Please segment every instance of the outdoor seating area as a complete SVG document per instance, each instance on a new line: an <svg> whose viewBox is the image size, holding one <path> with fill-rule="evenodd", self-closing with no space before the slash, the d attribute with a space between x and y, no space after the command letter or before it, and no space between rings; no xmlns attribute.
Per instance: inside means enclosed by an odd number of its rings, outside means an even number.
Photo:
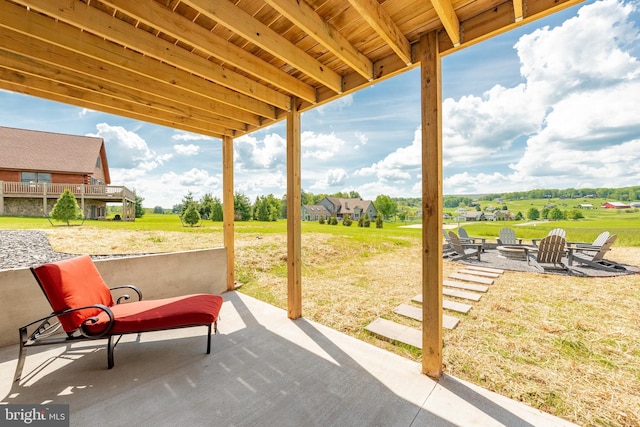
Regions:
<svg viewBox="0 0 640 427"><path fill-rule="evenodd" d="M283 426L318 425L345 426L478 425L569 426L573 424L448 375L435 380L421 373L420 364L306 319L289 320L284 310L234 291L223 293L219 333L210 356L198 351L205 334L200 328L177 329L124 337L118 352L128 360L107 371L101 363L105 351L104 341L80 342L34 350L26 360L23 380L15 383L11 380L17 361L18 345L0 348L0 399L2 403L27 404L42 402L69 404L71 425L88 425L107 420L112 425L223 425L246 426L266 425Z"/></svg>
<svg viewBox="0 0 640 427"><path fill-rule="evenodd" d="M534 238L528 243L521 238L517 238L514 229L507 227L500 230L496 243L491 243L488 238L481 244L461 239L452 229L445 233L446 240L443 247L443 256L447 259L490 268L541 273L563 274L590 277L638 273L637 267L623 264L607 258L617 236L604 231L592 242L575 242L566 240L566 231L560 228L553 229L543 238ZM482 255L480 258L480 246L482 246Z"/></svg>

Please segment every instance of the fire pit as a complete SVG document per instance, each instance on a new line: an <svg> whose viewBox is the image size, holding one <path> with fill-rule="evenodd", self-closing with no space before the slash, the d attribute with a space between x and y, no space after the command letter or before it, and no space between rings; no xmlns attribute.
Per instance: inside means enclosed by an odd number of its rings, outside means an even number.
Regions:
<svg viewBox="0 0 640 427"><path fill-rule="evenodd" d="M501 256L508 259L519 260L526 260L526 253L525 249L534 249L528 246L516 245L511 246L498 246L497 249Z"/></svg>

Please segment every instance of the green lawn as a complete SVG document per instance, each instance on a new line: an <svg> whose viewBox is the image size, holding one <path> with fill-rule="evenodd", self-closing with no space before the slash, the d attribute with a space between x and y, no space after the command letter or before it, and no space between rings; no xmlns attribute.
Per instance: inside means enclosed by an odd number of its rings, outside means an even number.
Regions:
<svg viewBox="0 0 640 427"><path fill-rule="evenodd" d="M551 229L559 227L566 230L568 241L590 242L603 231L607 231L618 236L616 246L640 246L640 209L618 210L617 209L582 209L585 219L558 221L507 221L459 222L444 221L447 226L463 226L471 236L497 237L500 229L504 227L514 228L519 238L527 239L544 237ZM199 227L183 227L177 215L148 213L133 222L88 220L84 222L85 226L122 230L165 231L196 233L218 233L223 231L223 222L203 221ZM371 239L390 239L419 238L422 229L405 227L410 222L385 222L382 229L377 229L373 223L370 228L360 228L355 222L348 228L341 223L333 226L316 222L302 222L302 232L328 233L333 235L348 236L358 241L365 242ZM595 206L600 206L605 200L593 199L552 200L528 200L505 203L512 212L527 212L532 206L542 210L545 204L554 204L562 210L572 209L580 203L591 203ZM286 233L286 219L274 222L235 222L235 233L242 233L258 235L268 233ZM0 229L45 229L53 227L46 218L10 217L0 217Z"/></svg>

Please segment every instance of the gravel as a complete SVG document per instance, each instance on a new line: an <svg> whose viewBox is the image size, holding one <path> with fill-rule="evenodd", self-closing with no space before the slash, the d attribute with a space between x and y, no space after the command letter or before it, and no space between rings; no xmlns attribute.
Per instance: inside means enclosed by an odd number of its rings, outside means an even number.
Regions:
<svg viewBox="0 0 640 427"><path fill-rule="evenodd" d="M40 265L45 263L59 261L77 256L77 254L72 254L57 252L53 250L48 240L47 235L43 231L27 230L0 230L0 270L27 268ZM128 256L126 255L101 255L97 256L92 256L93 259L101 259Z"/></svg>

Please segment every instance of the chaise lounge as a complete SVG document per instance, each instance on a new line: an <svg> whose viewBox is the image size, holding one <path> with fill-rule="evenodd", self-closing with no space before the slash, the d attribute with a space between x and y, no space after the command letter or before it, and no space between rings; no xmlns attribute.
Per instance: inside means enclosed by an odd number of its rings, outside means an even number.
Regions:
<svg viewBox="0 0 640 427"><path fill-rule="evenodd" d="M141 291L134 286L130 285L111 288L107 286L89 255L79 257L31 268L33 274L54 311L49 315L19 328L20 344L19 356L14 381L20 380L26 357L26 348L34 346L65 344L78 340L97 339L107 339L107 365L110 370L114 365L114 349L122 335L187 327L208 326L206 354L210 354L212 330L216 334L218 315L222 305L222 299L219 295L207 294L195 294L162 299L143 301ZM117 298L115 302L111 291L127 289L136 293L139 300L128 302L130 295L123 295Z"/></svg>

